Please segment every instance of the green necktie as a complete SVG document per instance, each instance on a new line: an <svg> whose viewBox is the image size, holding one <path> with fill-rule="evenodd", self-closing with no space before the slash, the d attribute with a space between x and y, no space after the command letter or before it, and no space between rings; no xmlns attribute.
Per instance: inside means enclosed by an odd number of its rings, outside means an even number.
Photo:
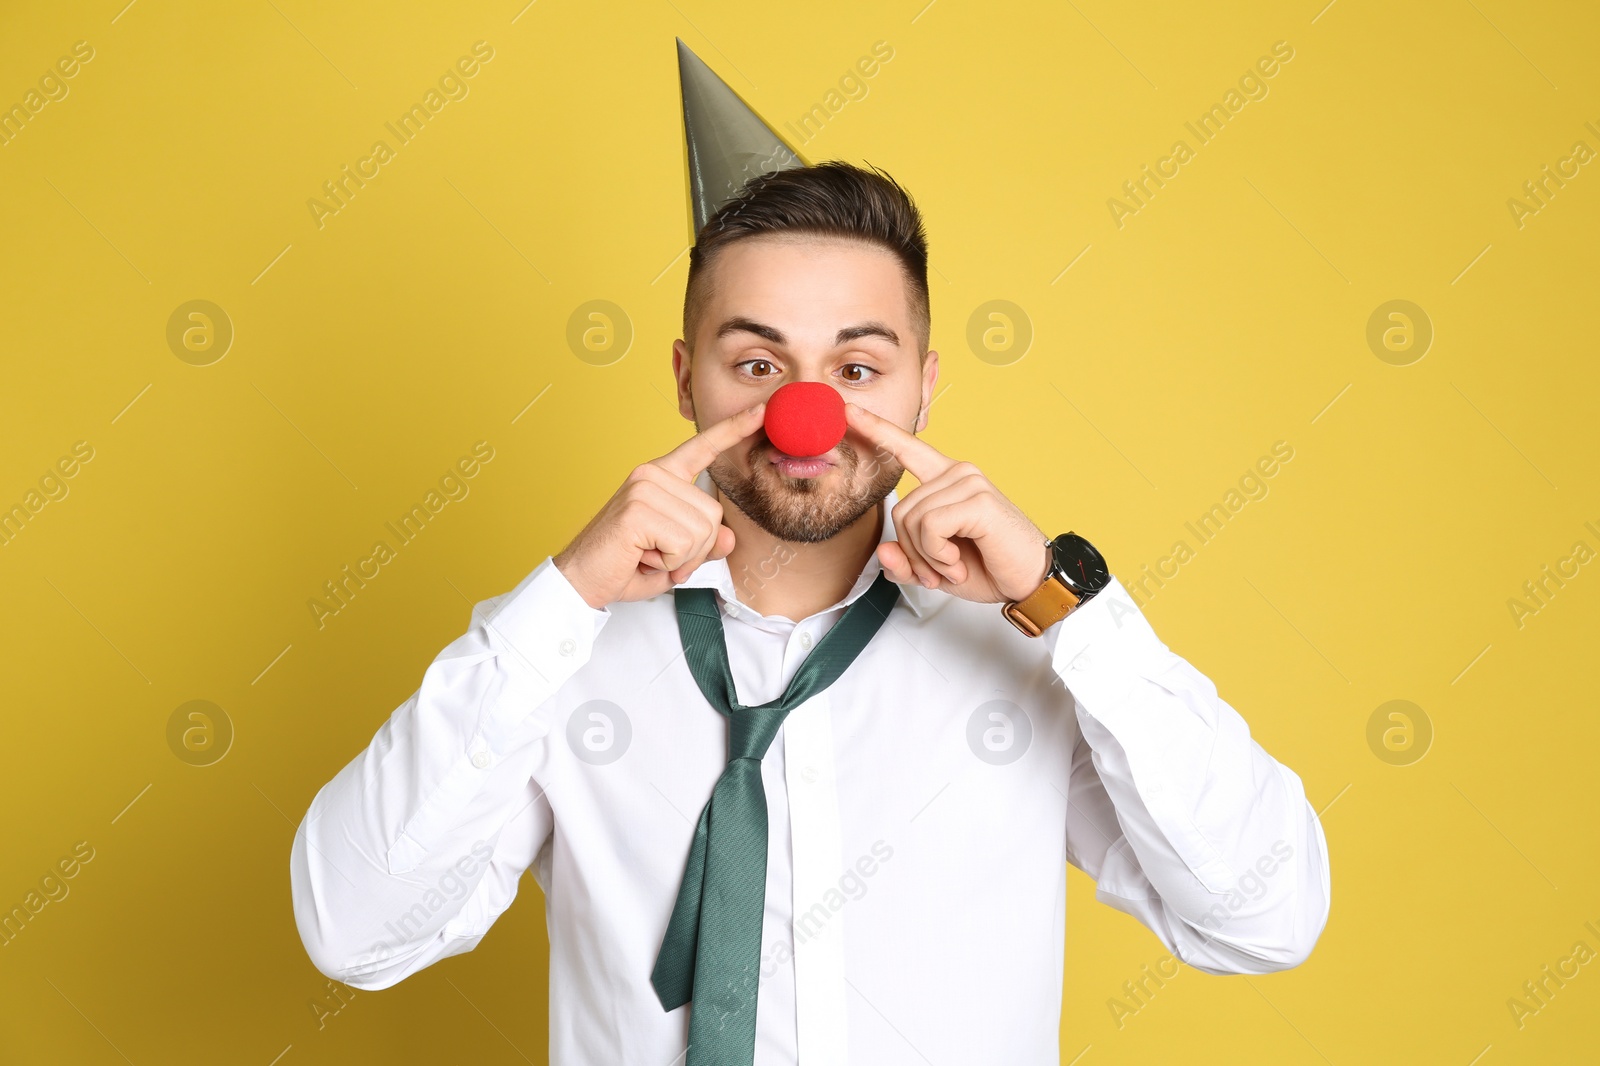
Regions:
<svg viewBox="0 0 1600 1066"><path fill-rule="evenodd" d="M748 1066L754 1059L757 997L768 844L767 806L759 764L789 711L828 687L844 672L887 619L901 590L881 570L869 590L855 600L807 657L779 700L753 707L738 705L715 590L707 587L680 587L673 590L681 638L690 670L704 696L729 722L728 759L696 826L682 882L650 981L666 1011L692 1001L686 1066Z"/></svg>

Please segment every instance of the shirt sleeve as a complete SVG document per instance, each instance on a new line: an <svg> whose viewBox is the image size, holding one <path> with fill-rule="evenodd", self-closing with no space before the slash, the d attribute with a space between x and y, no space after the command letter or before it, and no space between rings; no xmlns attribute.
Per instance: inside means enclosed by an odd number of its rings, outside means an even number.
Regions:
<svg viewBox="0 0 1600 1066"><path fill-rule="evenodd" d="M425 670L419 688L387 718L369 744L317 793L297 830L291 852L291 887L297 928L314 966L325 975L363 990L385 989L441 958L473 949L515 897L520 877L534 861L553 829L553 815L537 779L553 724L539 710L588 660L611 610L591 608L548 556L514 590L475 604L467 631L445 647Z"/></svg>
<svg viewBox="0 0 1600 1066"><path fill-rule="evenodd" d="M1107 587L1043 634L1054 671L1070 692L1079 728L1068 783L1067 846L1068 860L1095 879L1097 899L1140 920L1180 960L1206 973L1271 973L1298 965L1308 957L1327 920L1330 902L1328 851L1323 829L1297 775L1272 757L1251 736L1247 724L1201 672L1162 643L1115 576Z"/></svg>

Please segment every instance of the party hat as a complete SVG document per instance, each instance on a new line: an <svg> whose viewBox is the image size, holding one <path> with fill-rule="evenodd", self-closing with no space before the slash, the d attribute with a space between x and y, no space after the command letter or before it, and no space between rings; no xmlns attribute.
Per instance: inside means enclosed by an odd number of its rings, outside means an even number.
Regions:
<svg viewBox="0 0 1600 1066"><path fill-rule="evenodd" d="M808 165L790 146L679 38L677 42L694 236L724 203L736 196L749 179L759 174Z"/></svg>

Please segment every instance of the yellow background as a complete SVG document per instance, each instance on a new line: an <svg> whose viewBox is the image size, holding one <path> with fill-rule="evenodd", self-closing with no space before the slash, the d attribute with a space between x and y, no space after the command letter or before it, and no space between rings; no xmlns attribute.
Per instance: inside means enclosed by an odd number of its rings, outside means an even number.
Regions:
<svg viewBox="0 0 1600 1066"><path fill-rule="evenodd" d="M682 38L777 128L809 111L878 40L894 55L800 152L884 166L918 197L932 234L934 337L943 370L926 440L977 464L1044 529L1086 532L1129 584L1280 439L1295 455L1146 605L1159 635L1207 674L1322 811L1332 857L1333 912L1311 960L1286 974L1216 978L1186 968L1118 1027L1107 1004L1165 952L1136 921L1095 903L1089 878L1071 872L1062 1060L1084 1063L1578 1063L1600 1058L1600 965L1590 962L1519 1029L1506 1002L1600 926L1592 659L1600 622L1600 566L1590 563L1519 629L1506 602L1600 526L1594 301L1600 165L1590 163L1520 229L1506 203L1600 124L1600 18L1579 2L1182 4L752 4L721 0L329 6L294 0L232 5L110 2L12 6L0 18L0 105L19 100L80 39L95 55L0 153L6 236L0 264L0 505L19 503L80 439L95 455L0 553L5 699L3 908L18 905L80 840L96 855L0 954L0 1054L14 1063L545 1062L547 988L542 900L533 879L481 947L379 993L356 992L320 1027L313 1001L340 1002L303 953L292 920L287 862L293 831L315 791L367 742L480 600L508 589L584 524L635 463L664 453L692 432L670 399L689 231L673 36ZM418 539L320 630L306 604L481 439L496 455ZM480 39L495 57L321 229L307 205ZM1295 50L1254 100L1119 229L1106 202L1159 157L1278 40ZM196 298L220 305L236 332L225 358L192 366L167 346L168 317ZM220 762L189 766L167 744L167 720L190 699L215 702L236 733ZM1436 336L1420 361L1392 366L1367 346L1368 317L1395 298L1423 308ZM1420 706L1435 736L1421 761L1385 763L1366 740L1373 711L1395 698ZM626 355L580 359L566 341L573 310L599 298L623 308L634 334ZM967 320L991 299L1021 307L1034 334L1026 353L973 352Z"/></svg>

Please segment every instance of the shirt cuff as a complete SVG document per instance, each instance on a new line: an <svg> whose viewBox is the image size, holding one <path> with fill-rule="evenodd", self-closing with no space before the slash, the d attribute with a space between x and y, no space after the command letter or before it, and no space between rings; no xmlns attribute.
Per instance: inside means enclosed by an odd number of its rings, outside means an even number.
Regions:
<svg viewBox="0 0 1600 1066"><path fill-rule="evenodd" d="M483 620L489 641L509 671L522 672L527 686L540 694L540 702L555 694L591 657L598 635L612 615L609 607L593 609L554 563L553 556L547 556L526 578L500 600ZM491 708L484 721L483 737L496 752L502 752L514 743L513 732L534 708L504 700Z"/></svg>
<svg viewBox="0 0 1600 1066"><path fill-rule="evenodd" d="M1119 580L1113 575L1107 584L1092 598L1046 629L1041 636L1056 672L1063 678L1104 674L1100 667L1117 665L1132 666L1146 656L1167 650Z"/></svg>

